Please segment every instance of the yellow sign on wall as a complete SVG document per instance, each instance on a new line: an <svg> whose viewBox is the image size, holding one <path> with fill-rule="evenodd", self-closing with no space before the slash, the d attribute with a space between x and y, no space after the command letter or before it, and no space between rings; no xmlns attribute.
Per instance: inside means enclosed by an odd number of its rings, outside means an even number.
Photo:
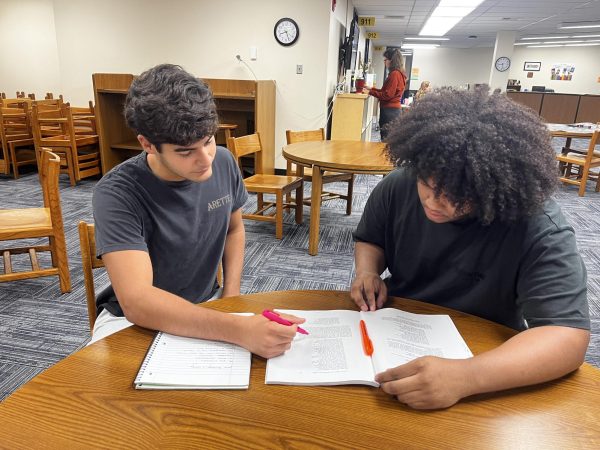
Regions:
<svg viewBox="0 0 600 450"><path fill-rule="evenodd" d="M367 32L366 35L367 39L378 39L378 33L376 32Z"/></svg>
<svg viewBox="0 0 600 450"><path fill-rule="evenodd" d="M358 21L359 26L375 26L375 21L376 23L375 17L359 16Z"/></svg>
<svg viewBox="0 0 600 450"><path fill-rule="evenodd" d="M374 51L382 51L384 50L384 46L375 46L374 49Z"/></svg>

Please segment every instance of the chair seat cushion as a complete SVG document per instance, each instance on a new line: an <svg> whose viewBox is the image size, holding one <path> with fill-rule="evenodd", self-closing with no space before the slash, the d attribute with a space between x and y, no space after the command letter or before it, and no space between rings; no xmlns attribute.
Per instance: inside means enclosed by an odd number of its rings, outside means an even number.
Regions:
<svg viewBox="0 0 600 450"><path fill-rule="evenodd" d="M0 239L5 240L13 238L21 238L46 236L52 232L52 223L50 215L50 210L46 208L28 208L26 209L4 209L0 210Z"/></svg>

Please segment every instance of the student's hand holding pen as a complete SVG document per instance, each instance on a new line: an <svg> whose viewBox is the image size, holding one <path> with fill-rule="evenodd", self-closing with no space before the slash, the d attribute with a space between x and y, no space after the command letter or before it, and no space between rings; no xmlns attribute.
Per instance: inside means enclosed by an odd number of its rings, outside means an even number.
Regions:
<svg viewBox="0 0 600 450"><path fill-rule="evenodd" d="M305 319L293 315L281 314L280 317L292 323L291 326L280 324L268 319L262 315L258 314L251 317L243 317L242 327L240 330L242 334L240 345L254 353L265 358L270 358L278 356L289 349L298 329L297 325L305 322Z"/></svg>

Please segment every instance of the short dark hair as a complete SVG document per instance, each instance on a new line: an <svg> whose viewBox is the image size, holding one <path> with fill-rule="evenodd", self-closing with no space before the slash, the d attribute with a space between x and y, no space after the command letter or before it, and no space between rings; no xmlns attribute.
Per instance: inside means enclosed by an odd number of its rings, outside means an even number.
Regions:
<svg viewBox="0 0 600 450"><path fill-rule="evenodd" d="M185 146L197 141L205 137L214 135L218 128L218 117L214 100L209 87L202 81L185 71L181 66L170 64L161 64L144 72L133 81L128 92L125 103L124 113L128 126L134 130L137 134L141 134L160 150L161 144L167 143Z"/></svg>
<svg viewBox="0 0 600 450"><path fill-rule="evenodd" d="M453 91L441 89L425 96L391 125L388 141L388 151L397 164L413 172L417 178L426 181L430 179L434 182L436 195L444 195L456 206L459 213L470 211L485 225L493 221L514 222L537 213L556 188L557 180L554 151L551 146L549 133L536 114L501 94L489 95L489 87L484 86L472 91Z"/></svg>

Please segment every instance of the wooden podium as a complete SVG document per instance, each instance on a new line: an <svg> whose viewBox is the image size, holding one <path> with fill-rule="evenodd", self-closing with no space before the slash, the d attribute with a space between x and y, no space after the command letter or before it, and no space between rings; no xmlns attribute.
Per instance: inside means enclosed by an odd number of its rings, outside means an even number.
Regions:
<svg viewBox="0 0 600 450"><path fill-rule="evenodd" d="M371 135L371 127L373 115L373 108L374 98L366 94L338 94L333 105L331 136L331 140L355 140L370 141Z"/></svg>

